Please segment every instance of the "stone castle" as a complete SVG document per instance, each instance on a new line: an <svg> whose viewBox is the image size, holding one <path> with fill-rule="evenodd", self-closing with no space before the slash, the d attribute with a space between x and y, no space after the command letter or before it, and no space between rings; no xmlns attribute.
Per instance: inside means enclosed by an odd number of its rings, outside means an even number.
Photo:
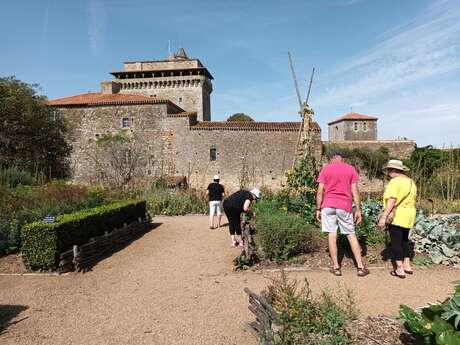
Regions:
<svg viewBox="0 0 460 345"><path fill-rule="evenodd" d="M66 116L71 128L70 138L73 148L71 163L73 178L76 182L92 183L96 181L94 161L91 157L98 139L107 134L124 133L141 138L142 159L137 175L144 180L153 181L160 177L186 178L189 185L198 188L206 187L214 174L220 174L223 183L231 189L237 189L241 184L264 186L279 190L286 182L286 172L292 168L301 122L223 122L211 121L211 111L212 75L198 59L189 58L183 48L165 60L125 62L123 71L112 72L114 80L101 82L101 91L50 100L49 105L58 109ZM320 126L315 121L309 133L313 152L320 161L322 147Z"/></svg>
<svg viewBox="0 0 460 345"><path fill-rule="evenodd" d="M198 59L189 58L184 50L180 50L165 60L125 62L123 71L112 72L114 80L101 82L101 92L93 92L51 100L49 105L58 109L65 115L70 125L71 132L69 136L73 149L71 160L73 180L80 183L96 183L98 179L94 154L97 141L105 135L121 133L138 139L140 154L139 165L136 170L136 178L149 182L161 177L179 181L186 179L189 185L196 188L206 187L214 174L219 174L224 184L232 191L242 185L265 186L272 189L282 188L286 182L286 172L292 168L295 157L301 122L237 122L211 121L211 111L212 75ZM329 142L321 142L321 130L317 122L312 122L308 135L312 152L317 162L321 161L323 144L332 144L350 148L359 147L377 148L386 145L394 157L405 158L412 152L416 142L404 140L377 140L377 118L355 113L349 113L329 123Z"/></svg>

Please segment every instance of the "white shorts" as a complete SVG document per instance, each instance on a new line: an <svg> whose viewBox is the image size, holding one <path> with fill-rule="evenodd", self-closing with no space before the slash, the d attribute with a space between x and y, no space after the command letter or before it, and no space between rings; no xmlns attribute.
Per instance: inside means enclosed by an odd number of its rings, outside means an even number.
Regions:
<svg viewBox="0 0 460 345"><path fill-rule="evenodd" d="M355 232L353 213L341 209L331 208L323 208L321 212L321 223L323 232L332 233L336 233L338 228L340 228L340 232L345 235L354 234Z"/></svg>
<svg viewBox="0 0 460 345"><path fill-rule="evenodd" d="M210 211L210 215L212 216L216 216L214 215L220 216L222 215L221 208L221 201L210 201L209 203Z"/></svg>

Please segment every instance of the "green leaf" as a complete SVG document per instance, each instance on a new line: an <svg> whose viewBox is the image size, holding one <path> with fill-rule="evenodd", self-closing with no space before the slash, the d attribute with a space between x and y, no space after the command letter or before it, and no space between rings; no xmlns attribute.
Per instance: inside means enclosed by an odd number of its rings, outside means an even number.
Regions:
<svg viewBox="0 0 460 345"><path fill-rule="evenodd" d="M456 332L452 330L447 330L443 332L436 336L436 344L441 345L460 345L460 332Z"/></svg>

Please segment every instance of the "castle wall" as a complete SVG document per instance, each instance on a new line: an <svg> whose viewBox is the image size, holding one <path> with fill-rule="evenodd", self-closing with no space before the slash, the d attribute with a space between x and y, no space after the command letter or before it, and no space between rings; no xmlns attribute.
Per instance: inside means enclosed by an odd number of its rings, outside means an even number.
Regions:
<svg viewBox="0 0 460 345"><path fill-rule="evenodd" d="M205 188L214 174L219 174L222 182L230 192L239 189L240 185L253 186L264 186L276 190L286 186L286 172L291 169L297 141L297 131L258 131L236 130L194 130L188 128L189 118L168 118L168 127L172 129L171 141L173 145L174 169L175 174L186 176L191 186L195 188ZM321 152L321 146L320 133L317 133L314 142L316 144L314 152ZM217 158L214 162L210 158L210 151L212 147L216 149Z"/></svg>
<svg viewBox="0 0 460 345"><path fill-rule="evenodd" d="M201 63L196 59L179 60L175 60L153 61L142 61L124 62L124 71L144 71L159 70L180 69L195 68L202 67Z"/></svg>
<svg viewBox="0 0 460 345"><path fill-rule="evenodd" d="M409 159L416 146L416 142L412 140L367 140L351 141L345 140L347 141L325 142L323 143L326 145L330 144L335 146L340 147L351 149L358 148L367 148L372 150L376 150L383 146L384 147L388 148L391 158L398 159Z"/></svg>
<svg viewBox="0 0 460 345"><path fill-rule="evenodd" d="M95 151L96 141L105 134L115 134L121 132L134 137L138 140L136 148L141 157L139 161L139 176L155 178L163 175L168 168L168 164L165 160L164 150L166 146L163 140L164 122L167 112L167 104L149 104L145 105L125 105L109 106L75 107L60 109L69 122L70 133L68 138L72 145L71 166L74 181L84 183L92 183L97 180L95 174L96 156ZM125 117L129 119L129 128L122 128L122 122Z"/></svg>
<svg viewBox="0 0 460 345"><path fill-rule="evenodd" d="M188 112L196 112L199 121L208 121L211 119L210 110L210 94L212 91L212 86L210 80L204 76L183 76L179 77L167 77L151 79L144 78L122 79L114 81L120 85L120 93L129 94L138 94L151 97L158 97L168 99L181 108Z"/></svg>

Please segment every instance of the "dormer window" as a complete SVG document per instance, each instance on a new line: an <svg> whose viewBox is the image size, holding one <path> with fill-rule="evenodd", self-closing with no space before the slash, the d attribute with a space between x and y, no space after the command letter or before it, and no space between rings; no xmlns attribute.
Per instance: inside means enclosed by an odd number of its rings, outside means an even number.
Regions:
<svg viewBox="0 0 460 345"><path fill-rule="evenodd" d="M122 128L129 128L129 118L127 117L123 117L122 122Z"/></svg>

